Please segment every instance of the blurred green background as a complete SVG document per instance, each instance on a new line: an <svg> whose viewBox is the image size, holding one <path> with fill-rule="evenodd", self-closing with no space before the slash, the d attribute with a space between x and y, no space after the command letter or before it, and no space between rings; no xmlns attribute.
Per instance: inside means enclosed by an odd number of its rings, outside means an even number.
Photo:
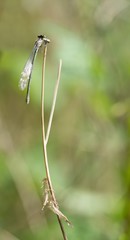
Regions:
<svg viewBox="0 0 130 240"><path fill-rule="evenodd" d="M41 183L45 175L42 150L41 117L40 107L41 89L42 50L41 48L36 60L32 77L31 92L31 100L28 106L25 102L25 92L21 92L18 86L21 72L33 46L38 34L46 34L51 40L48 49L46 70L45 111L47 124L51 107L53 91L56 79L59 59L63 59L63 65L56 107L48 147L49 164L54 188L60 208L73 224L73 228L64 225L69 240L87 240L130 240L130 107L130 1L124 0L75 0L70 1L24 0L5 0L0 2L0 129L0 240L39 240L43 239L52 240L58 240L62 239L56 216L48 210L41 212L42 204L42 194Z"/></svg>

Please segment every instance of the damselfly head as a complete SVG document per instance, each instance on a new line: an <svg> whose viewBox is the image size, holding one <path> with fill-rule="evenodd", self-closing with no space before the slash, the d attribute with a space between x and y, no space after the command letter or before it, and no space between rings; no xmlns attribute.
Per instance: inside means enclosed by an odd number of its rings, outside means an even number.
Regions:
<svg viewBox="0 0 130 240"><path fill-rule="evenodd" d="M44 35L39 35L38 38L42 40L43 40L45 45L48 43L50 43L50 39L49 39Z"/></svg>

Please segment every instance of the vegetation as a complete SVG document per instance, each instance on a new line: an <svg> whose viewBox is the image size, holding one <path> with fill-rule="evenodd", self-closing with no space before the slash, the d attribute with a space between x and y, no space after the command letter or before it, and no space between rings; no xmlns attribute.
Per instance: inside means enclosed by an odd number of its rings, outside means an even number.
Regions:
<svg viewBox="0 0 130 240"><path fill-rule="evenodd" d="M25 102L25 92L21 92L18 87L20 74L31 51L35 40L39 34L46 34L51 40L48 50L46 69L45 100L45 126L47 127L52 101L53 91L57 77L57 68L60 57L63 62L61 78L51 133L48 144L48 155L50 171L54 189L60 209L73 224L72 228L63 223L68 240L82 239L97 240L130 240L130 209L129 205L130 185L130 115L129 107L130 103L130 69L129 64L130 60L129 42L130 38L129 29L130 21L129 17L130 9L129 2L124 0L116 1L93 1L89 0L83 1L55 1L54 5L49 1L28 0L12 1L7 0L0 3L1 15L0 29L1 33L0 67L1 67L0 96L0 185L0 239L13 240L17 239L24 240L39 240L43 239L54 240L61 240L62 236L55 215L47 209L41 212L43 199L41 186L45 173L43 162L40 100L41 102L41 90L42 68L43 48L39 51L32 76L31 89L31 100L28 106Z"/></svg>

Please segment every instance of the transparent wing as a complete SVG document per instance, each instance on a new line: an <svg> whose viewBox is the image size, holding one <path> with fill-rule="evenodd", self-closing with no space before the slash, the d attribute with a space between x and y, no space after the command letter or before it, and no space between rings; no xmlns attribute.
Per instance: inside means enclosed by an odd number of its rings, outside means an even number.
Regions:
<svg viewBox="0 0 130 240"><path fill-rule="evenodd" d="M31 78L31 75L33 67L34 60L38 51L39 47L35 44L31 54L25 65L25 66L21 74L21 77L19 82L19 86L21 90L23 90L27 87L29 79Z"/></svg>

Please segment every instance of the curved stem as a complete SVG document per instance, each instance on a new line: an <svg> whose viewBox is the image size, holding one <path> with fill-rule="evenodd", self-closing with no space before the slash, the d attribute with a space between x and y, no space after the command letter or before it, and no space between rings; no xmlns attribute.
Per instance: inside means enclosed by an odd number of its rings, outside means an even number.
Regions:
<svg viewBox="0 0 130 240"><path fill-rule="evenodd" d="M45 68L46 62L47 48L47 44L45 44L44 49L43 61L42 78L41 95L41 114L42 130L42 137L43 149L44 161L46 173L46 175L48 182L49 187L51 196L52 196L52 200L53 200L56 206L57 206L57 203L55 195L53 190L50 174L47 155L47 150L46 145L47 147L45 136L45 129L44 112L44 94L45 78ZM57 215L58 220L61 230L63 237L64 240L67 240L67 237L64 230L60 217Z"/></svg>
<svg viewBox="0 0 130 240"><path fill-rule="evenodd" d="M47 130L45 141L47 145L49 137L49 136L52 123L54 112L56 102L57 94L59 85L61 70L62 64L62 60L60 59L58 70L58 75L57 80L55 86L54 94L52 104L52 106L49 119Z"/></svg>

